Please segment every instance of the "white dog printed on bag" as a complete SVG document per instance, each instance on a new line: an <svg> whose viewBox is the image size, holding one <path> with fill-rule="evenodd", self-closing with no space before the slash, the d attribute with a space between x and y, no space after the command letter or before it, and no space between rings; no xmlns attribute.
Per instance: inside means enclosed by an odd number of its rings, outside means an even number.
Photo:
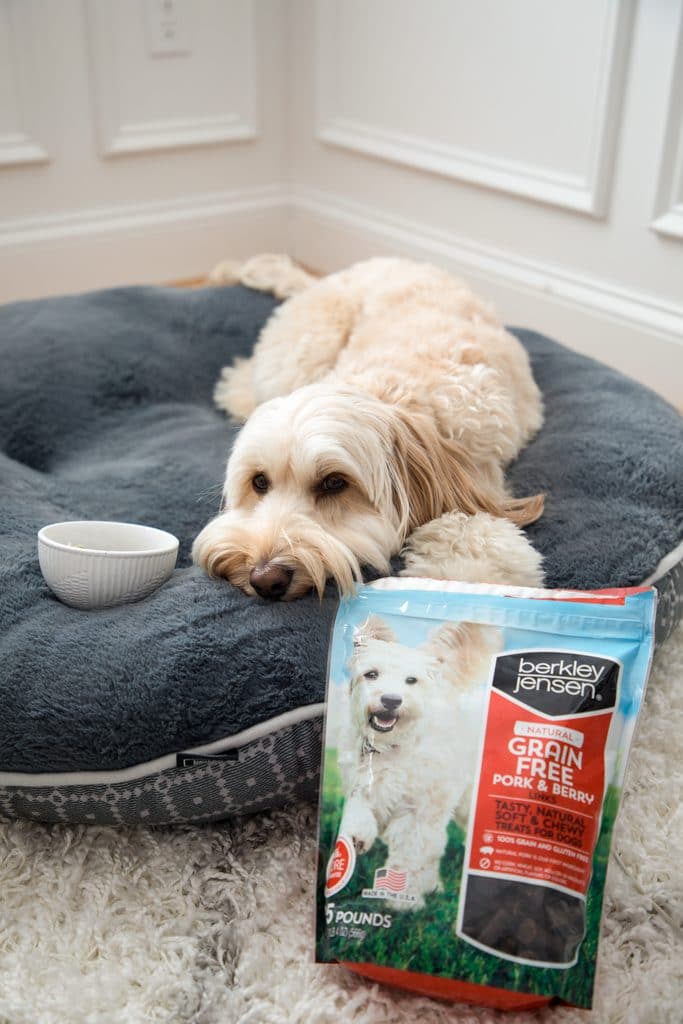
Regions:
<svg viewBox="0 0 683 1024"><path fill-rule="evenodd" d="M412 648L399 643L389 624L372 614L354 635L354 652L350 662L350 712L346 735L339 739L339 764L346 796L340 831L351 839L359 855L369 850L378 837L388 846L387 867L408 872L407 891L416 901L397 905L414 909L423 905L425 895L440 888L439 865L447 843L447 826L452 817L464 828L466 823L484 705L485 686L491 657L501 647L499 630L469 622L449 623L436 630L422 647Z"/></svg>

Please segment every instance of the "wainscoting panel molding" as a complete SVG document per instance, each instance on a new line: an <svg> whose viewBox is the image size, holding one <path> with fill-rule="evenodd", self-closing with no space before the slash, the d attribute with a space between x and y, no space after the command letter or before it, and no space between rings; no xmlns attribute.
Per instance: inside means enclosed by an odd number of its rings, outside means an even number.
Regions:
<svg viewBox="0 0 683 1024"><path fill-rule="evenodd" d="M522 22L510 44L486 36L487 3L431 3L433 18L422 18L422 6L391 0L371 8L361 0L317 0L317 137L323 142L452 178L600 217L607 208L634 17L633 0L606 0L578 8L568 0L548 6L532 0L511 5L510 10ZM394 67L398 96L381 95L386 108L378 114L373 85L373 61L385 59L379 22L383 16L389 32L392 19L404 26L411 9L421 16L415 21L414 53L437 48L443 63L421 77L411 68L411 94L400 92L400 67ZM566 27L584 19L579 38L590 44L590 66L584 66L582 55L568 56L559 30L550 45L539 39L537 46L556 45L558 72L547 78L548 97L539 98L524 76L514 74L514 60L534 55L534 24L543 12ZM517 123L511 127L491 113L496 98L478 93L477 84L483 85L470 53L485 48L491 61L506 60L509 67L497 69L496 88L519 93L519 103L510 113ZM414 126L438 105L442 124L453 123L449 138L421 134ZM533 106L545 120L536 123L524 109ZM498 27L506 12L498 3L493 21ZM566 167L570 152L581 154L580 162ZM534 153L528 160L519 156L525 142ZM458 36L459 17L469 30ZM448 48L439 50L439 36L448 40ZM568 95L568 81L576 85L576 95ZM467 94L458 94L459 81ZM458 141L469 134L473 142ZM466 70L458 77L459 63ZM484 129L472 129L478 121ZM489 138L481 136L488 126ZM468 116L458 114L461 106Z"/></svg>
<svg viewBox="0 0 683 1024"><path fill-rule="evenodd" d="M682 15L676 56L671 81L671 88L666 130L660 167L660 177L655 216L652 226L659 233L683 240L683 13Z"/></svg>
<svg viewBox="0 0 683 1024"><path fill-rule="evenodd" d="M33 21L34 7L33 0L5 0L0 5L0 165L43 163L50 159L44 140L44 118L39 105L40 89L36 87L42 80L40 55L38 51L39 34Z"/></svg>
<svg viewBox="0 0 683 1024"><path fill-rule="evenodd" d="M256 64L255 0L231 0L230 5L217 0L195 0L188 4L189 50L172 54L153 54L149 51L143 3L114 0L86 0L86 11L91 76L95 101L95 116L102 155L108 156L255 139L258 135Z"/></svg>

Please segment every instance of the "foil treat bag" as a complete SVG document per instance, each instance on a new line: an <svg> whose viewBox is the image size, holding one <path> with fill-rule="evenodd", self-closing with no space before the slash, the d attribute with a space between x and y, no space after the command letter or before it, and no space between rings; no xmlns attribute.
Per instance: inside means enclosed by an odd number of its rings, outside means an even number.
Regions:
<svg viewBox="0 0 683 1024"><path fill-rule="evenodd" d="M656 593L652 588L583 592L461 584L419 579L389 579L366 586L340 605L331 642L320 815L316 954L319 962L340 962L369 977L428 995L467 1000L505 1009L538 1007L554 999L579 1007L591 1007L606 868L628 754L652 658Z"/></svg>

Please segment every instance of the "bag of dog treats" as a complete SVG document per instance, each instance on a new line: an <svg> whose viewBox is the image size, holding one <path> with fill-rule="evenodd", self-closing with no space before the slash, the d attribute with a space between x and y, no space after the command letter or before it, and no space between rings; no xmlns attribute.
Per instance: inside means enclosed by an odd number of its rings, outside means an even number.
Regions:
<svg viewBox="0 0 683 1024"><path fill-rule="evenodd" d="M317 961L342 963L368 977L432 996L477 1002L502 1009L531 1009L555 999L577 1007L591 1007L605 877L613 828L628 754L652 656L656 592L651 588L590 592L553 591L392 578L366 586L340 605L331 643L319 835L319 880L317 906Z"/></svg>

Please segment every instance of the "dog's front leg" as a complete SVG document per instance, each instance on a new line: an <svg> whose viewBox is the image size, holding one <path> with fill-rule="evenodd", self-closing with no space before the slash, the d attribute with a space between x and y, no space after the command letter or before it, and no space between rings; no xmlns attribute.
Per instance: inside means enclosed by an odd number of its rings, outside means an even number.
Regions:
<svg viewBox="0 0 683 1024"><path fill-rule="evenodd" d="M424 577L476 583L492 583L534 587L543 586L542 558L532 546L524 533L508 519L496 517L484 512L468 515L461 512L450 512L416 529L409 537L403 552L406 567L401 571L402 576Z"/></svg>
<svg viewBox="0 0 683 1024"><path fill-rule="evenodd" d="M378 834L378 826L375 816L366 799L359 792L352 792L345 804L341 822L340 831L350 838L358 854L366 852L371 848Z"/></svg>
<svg viewBox="0 0 683 1024"><path fill-rule="evenodd" d="M416 820L415 813L408 813L393 819L384 831L383 837L388 847L387 866L408 873L406 888L407 893L416 897L416 901L410 903L399 900L389 900L399 909L418 909L424 906L426 894L442 889L439 873L440 861L447 843L447 826L450 815L446 811L430 816L428 820Z"/></svg>

